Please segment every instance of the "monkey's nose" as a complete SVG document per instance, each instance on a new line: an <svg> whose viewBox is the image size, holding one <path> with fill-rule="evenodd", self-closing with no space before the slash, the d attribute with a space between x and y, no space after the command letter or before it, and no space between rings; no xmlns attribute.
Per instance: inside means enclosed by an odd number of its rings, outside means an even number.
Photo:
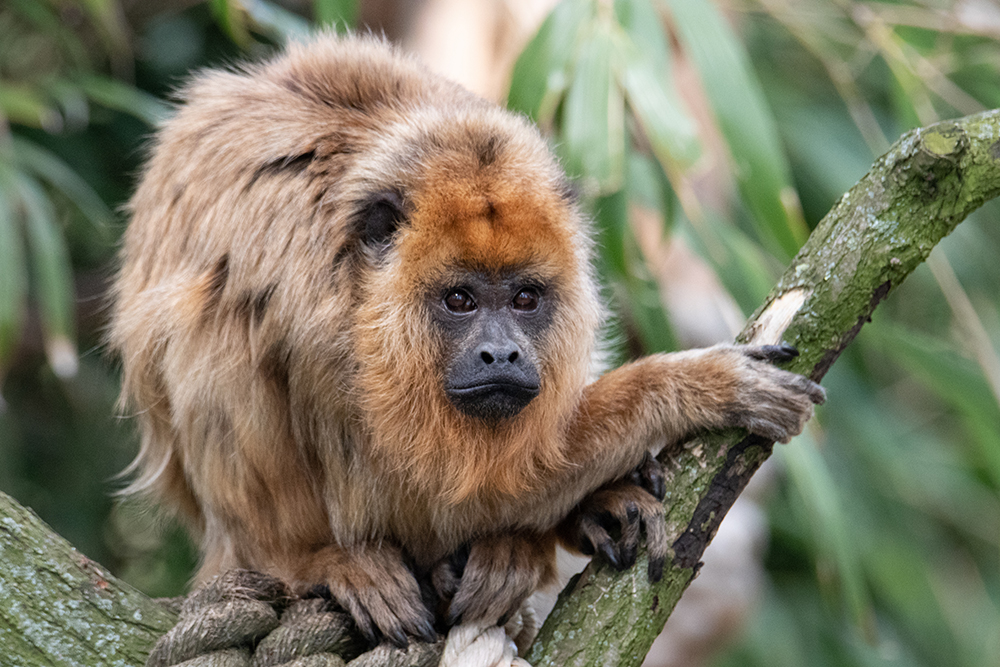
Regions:
<svg viewBox="0 0 1000 667"><path fill-rule="evenodd" d="M485 364L490 365L498 361L502 363L504 362L512 364L516 362L520 354L519 348L515 345L503 346L485 345L480 348L479 355L482 360Z"/></svg>

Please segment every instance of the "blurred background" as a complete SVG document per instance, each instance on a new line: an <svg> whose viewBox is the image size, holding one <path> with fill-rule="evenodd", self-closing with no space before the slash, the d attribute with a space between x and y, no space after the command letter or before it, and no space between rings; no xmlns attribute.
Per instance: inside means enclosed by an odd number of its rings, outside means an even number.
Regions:
<svg viewBox="0 0 1000 667"><path fill-rule="evenodd" d="M992 0L470 0L0 0L0 489L30 507L78 548L151 596L182 593L196 558L184 535L150 508L112 498L137 447L133 424L117 415L118 368L102 349L108 286L127 201L151 131L170 113L169 96L193 69L263 56L320 26L381 32L453 79L538 121L576 182L597 223L600 267L616 316L611 333L619 361L646 353L731 340L824 213L906 129L1000 106L1000 6ZM805 434L777 452L724 523L700 576L669 622L647 665L730 666L1000 665L1000 207L992 202L968 219L880 309L824 380L830 398Z"/></svg>

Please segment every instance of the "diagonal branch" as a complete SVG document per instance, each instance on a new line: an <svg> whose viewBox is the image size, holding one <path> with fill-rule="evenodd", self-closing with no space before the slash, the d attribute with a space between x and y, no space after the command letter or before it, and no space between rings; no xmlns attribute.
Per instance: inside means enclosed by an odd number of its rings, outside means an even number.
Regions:
<svg viewBox="0 0 1000 667"><path fill-rule="evenodd" d="M835 206L819 224L761 308L751 318L738 340L760 344L788 342L802 353L788 368L819 381L889 293L930 254L933 247L975 209L1000 193L1000 109L907 132ZM666 500L669 535L673 536L674 559L658 584L649 584L643 562L623 574L592 564L565 589L527 656L534 666L639 665L681 596L698 571L702 555L726 513L758 467L770 455L773 443L738 431L695 438L669 457L673 475Z"/></svg>

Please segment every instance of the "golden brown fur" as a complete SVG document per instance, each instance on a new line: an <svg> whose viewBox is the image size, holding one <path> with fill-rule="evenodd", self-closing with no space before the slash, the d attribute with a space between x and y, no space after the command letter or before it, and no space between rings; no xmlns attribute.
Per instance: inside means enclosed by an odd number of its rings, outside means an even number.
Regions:
<svg viewBox="0 0 1000 667"><path fill-rule="evenodd" d="M464 545L472 544L461 590L452 590L467 616L501 616L550 574L554 528L586 494L633 469L647 450L699 429L739 424L783 440L798 432L822 390L734 347L650 357L592 380L601 310L590 261L589 230L541 136L525 120L488 104L373 39L320 37L265 64L199 74L183 92L184 104L160 132L131 205L132 221L126 233L110 340L124 363L124 399L138 416L143 436L133 491L149 491L185 516L202 543L201 580L237 565L272 572L301 588L324 582L357 619L397 639L402 632L426 634L428 618L411 571L428 572ZM442 390L442 361L450 353L429 326L429 291L457 271L526 273L549 286L557 301L551 321L532 346L540 366L541 392L516 417L497 423L478 420L455 410ZM399 193L406 216L386 248L365 245L357 228L358 211L377 192ZM515 593L496 584L515 572Z"/></svg>

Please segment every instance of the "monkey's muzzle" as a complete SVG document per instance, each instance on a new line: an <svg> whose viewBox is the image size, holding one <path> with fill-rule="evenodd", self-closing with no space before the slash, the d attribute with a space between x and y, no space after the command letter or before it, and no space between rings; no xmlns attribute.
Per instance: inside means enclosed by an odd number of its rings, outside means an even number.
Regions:
<svg viewBox="0 0 1000 667"><path fill-rule="evenodd" d="M491 422L514 417L530 403L540 392L540 385L498 381L463 387L450 387L445 390L453 405L466 415Z"/></svg>

